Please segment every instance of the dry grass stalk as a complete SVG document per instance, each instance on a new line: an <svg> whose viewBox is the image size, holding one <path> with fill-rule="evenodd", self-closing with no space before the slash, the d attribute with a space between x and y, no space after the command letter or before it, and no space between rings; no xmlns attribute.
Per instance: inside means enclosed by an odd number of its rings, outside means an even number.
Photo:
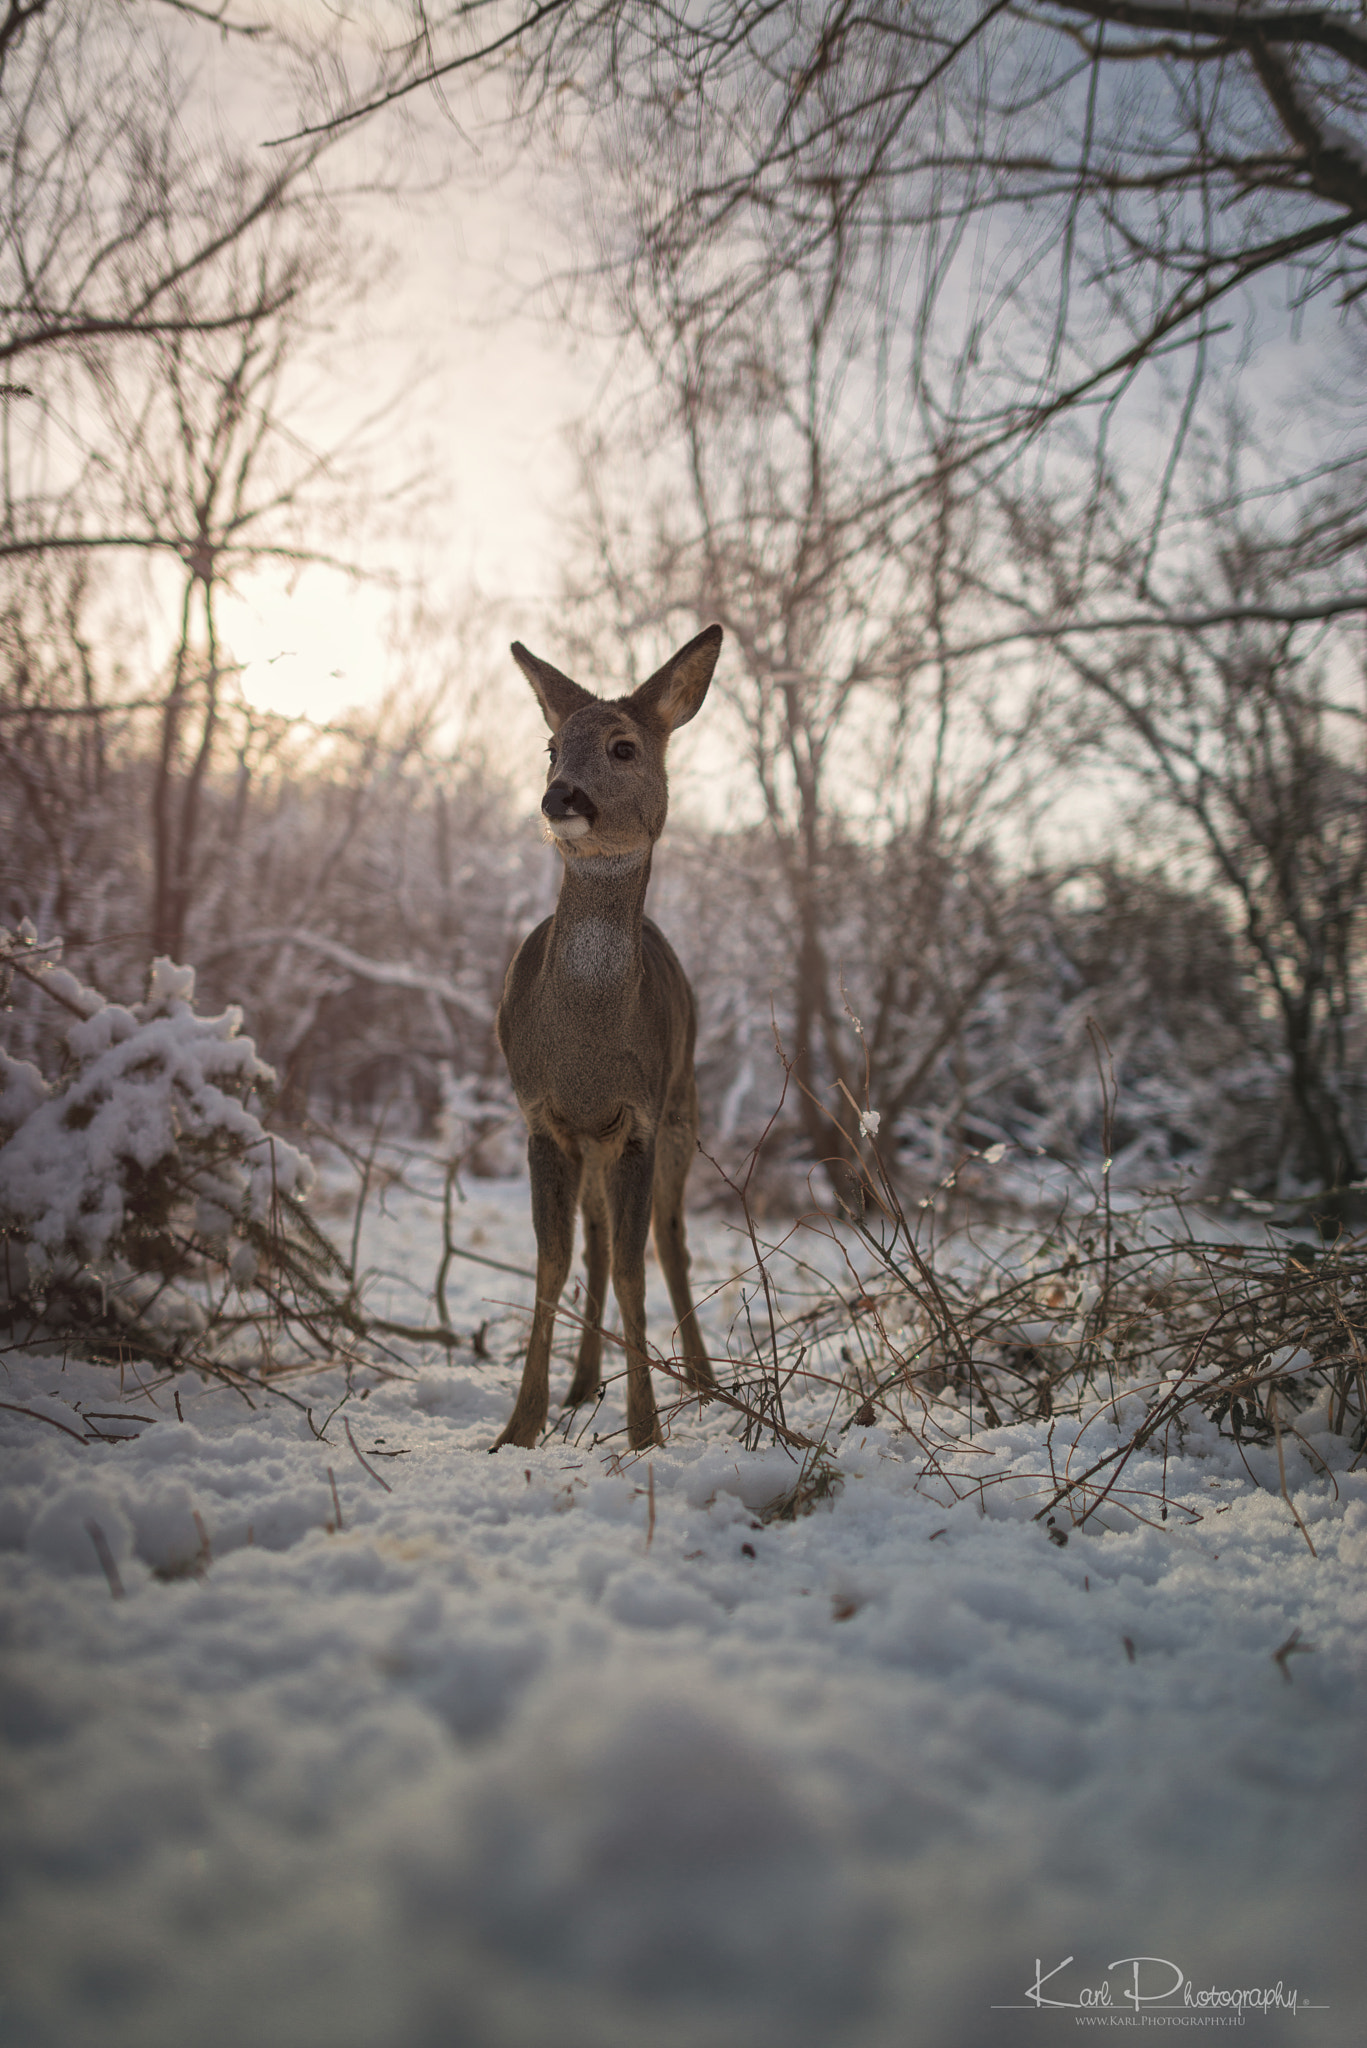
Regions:
<svg viewBox="0 0 1367 2048"><path fill-rule="evenodd" d="M111 1599L121 1599L125 1597L125 1592L115 1559L103 1529L97 1520L89 1517L84 1524L109 1585Z"/></svg>
<svg viewBox="0 0 1367 2048"><path fill-rule="evenodd" d="M741 1203L767 1323L761 1332L747 1323L739 1357L715 1358L719 1398L739 1409L741 1439L803 1448L802 1475L774 1507L811 1505L823 1492L806 1479L822 1471L832 1433L883 1424L912 1441L921 1479L959 1498L998 1483L976 1425L1049 1422L1038 1519L1049 1527L1060 1508L1082 1525L1109 1506L1157 1526L1201 1519L1198 1509L1170 1500L1166 1483L1135 1485L1128 1473L1139 1452L1177 1447L1198 1420L1232 1441L1248 1470L1253 1446L1275 1447L1281 1492L1313 1555L1314 1546L1287 1488L1284 1439L1289 1434L1333 1484L1332 1473L1290 1417L1321 1403L1332 1431L1367 1449L1367 1239L1358 1236L1320 1247L1268 1230L1259 1244L1197 1233L1187 1209L1167 1195L1119 1208L1111 1186L1109 1150L1090 1211L1023 1226L986 1244L970 1222L952 1253L934 1241L941 1208L933 1197L910 1214L877 1149L877 1117L845 1090L860 1131L842 1130L841 1164L857 1158L842 1218L821 1211L803 1219L838 1251L848 1278L842 1287L803 1262L790 1240L766 1245L747 1203L748 1175L725 1182ZM799 1446L774 1393L832 1396L832 1421ZM1115 1082L1104 1037L1093 1037L1107 1137L1114 1117ZM1065 1419L1081 1423L1057 1458L1054 1427Z"/></svg>

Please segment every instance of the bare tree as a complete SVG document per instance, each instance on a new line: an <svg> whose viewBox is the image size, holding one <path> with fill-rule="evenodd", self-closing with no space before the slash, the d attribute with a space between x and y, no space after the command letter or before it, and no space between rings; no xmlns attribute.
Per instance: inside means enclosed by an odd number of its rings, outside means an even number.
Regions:
<svg viewBox="0 0 1367 2048"><path fill-rule="evenodd" d="M362 570L325 546L330 524L339 544L365 475L366 421L345 439L321 450L308 445L296 421L290 386L346 270L343 246L322 238L298 257L301 288L288 307L218 334L182 333L160 338L140 360L140 383L120 374L117 360L99 370L103 408L119 461L127 528L176 564L181 581L178 631L161 697L152 807L152 931L157 949L182 956L189 903L201 885L207 848L201 845L205 781L235 689L231 655L222 647L217 610L220 590L261 564L283 564L293 571L324 563L358 576Z"/></svg>
<svg viewBox="0 0 1367 2048"><path fill-rule="evenodd" d="M196 149L180 119L184 82L170 52L141 24L129 36L126 9L50 0L10 43L5 105L12 116L7 231L0 240L12 350L33 366L34 383L6 411L0 557L12 667L0 681L0 747L68 859L81 838L79 790L89 797L88 757L128 715L153 712L148 922L155 947L182 957L190 905L209 873L206 792L216 754L242 722L231 655L221 643L217 599L225 583L266 562L295 571L322 560L358 572L339 555L384 404L323 447L310 444L303 418L320 376L314 345L335 331L365 287L365 267L343 240L338 207L312 172L323 144L302 145L266 168L221 144ZM174 613L169 657L147 656L136 688L96 648L118 629L116 593L139 589ZM64 631L46 652L39 646L43 617L58 617ZM76 721L70 738L54 731L63 716ZM391 474L384 501L404 488Z"/></svg>
<svg viewBox="0 0 1367 2048"><path fill-rule="evenodd" d="M258 263L248 292L222 258L286 210L319 206L316 173L325 144L315 139L252 163L203 138L192 148L177 118L190 85L172 51L158 36L154 5L135 10L103 0L10 0L0 27L4 178L0 183L0 357L11 403L57 412L64 430L72 426L54 364L68 365L83 344L227 329L284 308L299 286L291 261ZM214 11L163 0L163 10L215 20ZM260 25L235 21L226 9L220 27L248 35L264 33ZM22 523L5 540L32 542Z"/></svg>
<svg viewBox="0 0 1367 2048"><path fill-rule="evenodd" d="M1363 1171L1367 1116L1360 1078L1367 1028L1364 907L1367 903L1367 718L1360 647L1334 626L1297 616L1294 602L1316 517L1303 506L1288 530L1278 503L1267 504L1246 472L1259 472L1256 445L1236 420L1204 508L1171 624L1155 616L1143 628L1056 636L1057 659L1082 687L1066 715L1084 748L1137 777L1149 794L1147 833L1153 859L1154 800L1174 827L1169 866L1194 858L1241 941L1245 962L1270 1001L1285 1066L1288 1106L1283 1135L1264 1155L1265 1192L1276 1192L1280 1170L1323 1189L1322 1213L1338 1220L1353 1206L1346 1192ZM1011 506L1016 604L1027 609L1030 583L1040 610L1053 613L1057 557L1072 557L1059 525L1038 502ZM1112 596L1126 585L1124 506L1115 516Z"/></svg>
<svg viewBox="0 0 1367 2048"><path fill-rule="evenodd" d="M623 444L585 450L587 522L577 590L589 639L629 638L643 626L704 614L722 620L735 642L716 685L733 714L737 803L762 826L765 858L746 857L751 886L768 900L753 905L745 929L774 928L779 1020L793 1060L794 1100L810 1156L829 1160L836 1191L845 1192L850 1152L830 1116L866 1096L893 1121L911 1106L1013 955L994 864L986 849L990 816L1013 780L1019 742L984 718L983 680L948 652L976 538L974 513L946 466L935 501L910 507L889 485L895 470L892 429L871 396L861 356L864 273L858 252L832 234L823 267L718 321L686 265L654 277L647 297L638 274L620 303L650 363L625 470L635 481L631 506L613 497L611 478L624 467ZM640 515L640 481L652 448L666 448L651 516Z"/></svg>
<svg viewBox="0 0 1367 2048"><path fill-rule="evenodd" d="M186 904L184 957L195 964L204 1001L248 1005L253 1035L280 1075L282 1114L374 1119L433 1132L448 1106L499 1156L499 1127L515 1118L492 1026L503 975L519 938L544 907L543 860L464 711L472 652L468 642L453 661L423 646L396 648L393 685L381 701L325 726L258 709L224 691L214 745L198 790L196 885ZM68 585L72 565L46 563L47 604L33 575L24 584L25 606L0 615L0 653L24 711L0 720L0 918L64 937L68 959L120 1002L138 999L148 956L149 818L159 773L158 743L164 707L121 713L107 630L97 614L93 633ZM2 1020L10 1049L36 1057L41 1016L23 1011ZM89 663L89 716L71 716Z"/></svg>
<svg viewBox="0 0 1367 2048"><path fill-rule="evenodd" d="M1185 0L1048 0L1027 12L1005 1L781 0L760 9L724 0L699 8L621 0L511 0L506 6L410 2L410 37L388 46L387 69L357 81L331 118L348 122L428 84L498 68L530 132L567 124L610 156L631 156L637 193L650 193L616 259L653 276L705 249L715 256L705 294L717 316L785 276L821 269L827 239L898 247L891 283L884 279L885 335L922 399L942 412L946 432L919 454L976 466L1027 446L1060 417L1087 421L1094 455L1142 401L1156 371L1186 359L1187 401L1177 404L1148 508L1156 532L1202 382L1225 358L1220 323L1245 318L1251 288L1273 276L1296 321L1324 295L1358 318L1367 269L1367 32L1356 9L1185 5ZM934 490L936 462L908 462L899 487Z"/></svg>
<svg viewBox="0 0 1367 2048"><path fill-rule="evenodd" d="M112 725L148 713L155 731L148 802L151 862L147 921L155 948L183 958L189 910L219 849L207 830L206 791L211 765L244 720L232 657L221 641L217 603L223 586L265 563L297 570L324 563L357 576L361 570L325 545L330 522L339 542L366 475L367 423L323 451L309 446L295 425L289 386L309 347L309 315L320 316L319 296L341 267L339 245L322 243L309 252L311 297L301 292L283 309L214 334L184 330L142 345L131 363L121 348L87 361L86 374L100 401L101 440L90 439L119 508L119 528L136 555L162 560L180 583L172 650L164 669L131 689L91 648L110 629L108 576L103 619L88 610L96 548L60 551L75 567L63 571L48 549L9 563L11 668L0 686L0 745L31 781L38 758L101 744ZM58 660L43 659L32 645L37 621L57 604L65 630ZM65 807L52 775L36 800L56 832ZM82 730L70 740L58 740L51 728L63 712Z"/></svg>
<svg viewBox="0 0 1367 2048"><path fill-rule="evenodd" d="M6 892L5 913L12 923L27 915L45 932L64 931L79 947L105 919L97 905L113 874L129 865L133 821L144 808L129 786L130 713L120 709L119 667L92 629L88 557L33 563L22 579L9 579L0 611L0 664L4 677L0 722L0 836L5 844L0 873Z"/></svg>
<svg viewBox="0 0 1367 2048"><path fill-rule="evenodd" d="M1360 393L1362 303L1367 282L1367 31L1346 14L1097 4L953 11L805 5L769 11L713 8L695 22L622 10L623 33L594 75L624 88L616 109L587 89L618 183L594 190L601 252L629 327L660 359L686 310L696 358L678 385L683 439L694 471L692 410L725 377L739 338L821 296L838 256L848 283L836 320L847 388L901 428L880 473L859 475L860 566L935 557L927 539L950 499L974 506L948 635L903 646L902 663L953 669L1016 639L1021 687L1051 672L1084 685L1066 744L1144 774L1194 836L1281 1019L1300 1171L1329 1190L1346 1188L1361 1157L1349 1077L1361 1021L1362 727L1342 701L1359 659L1347 640L1315 650L1308 631L1367 610L1362 499L1367 453ZM1276 421L1264 387L1258 458L1213 483L1209 450L1280 318L1263 282L1272 275L1327 360L1352 367L1317 414L1334 432L1307 433L1305 401ZM765 518L756 501L701 520L728 565L742 559ZM763 471L734 429L726 453L752 476ZM797 856L813 891L821 857L811 834ZM946 613L926 580L916 595L927 620ZM801 593L805 563L795 554L779 580ZM804 987L824 985L815 948L807 946ZM840 591L841 615L861 616L857 594Z"/></svg>

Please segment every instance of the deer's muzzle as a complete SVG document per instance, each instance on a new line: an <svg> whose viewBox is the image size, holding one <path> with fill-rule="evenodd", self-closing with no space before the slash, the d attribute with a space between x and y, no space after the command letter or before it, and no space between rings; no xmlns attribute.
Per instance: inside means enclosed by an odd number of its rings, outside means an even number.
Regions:
<svg viewBox="0 0 1367 2048"><path fill-rule="evenodd" d="M541 808L543 814L553 825L558 821L574 818L583 818L591 828L597 817L597 808L584 792L564 781L557 780L548 787L542 799Z"/></svg>

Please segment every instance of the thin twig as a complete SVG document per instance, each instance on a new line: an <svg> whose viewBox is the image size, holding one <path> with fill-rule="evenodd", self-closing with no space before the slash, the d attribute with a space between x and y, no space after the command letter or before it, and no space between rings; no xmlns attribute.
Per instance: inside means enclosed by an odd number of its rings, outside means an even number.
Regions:
<svg viewBox="0 0 1367 2048"><path fill-rule="evenodd" d="M348 1417L343 1416L344 1430L350 1446L358 1461L376 1483L387 1493L392 1493L392 1488L373 1468L361 1452L354 1437Z"/></svg>
<svg viewBox="0 0 1367 2048"><path fill-rule="evenodd" d="M1272 1659L1281 1671L1284 1680L1288 1683L1293 1683L1288 1661L1296 1654L1312 1654L1316 1646L1301 1641L1301 1628L1297 1626L1279 1648L1272 1653Z"/></svg>
<svg viewBox="0 0 1367 2048"><path fill-rule="evenodd" d="M71 1436L85 1447L88 1443L87 1436L54 1418L25 1406L6 1401L0 1401L0 1408L41 1420Z"/></svg>

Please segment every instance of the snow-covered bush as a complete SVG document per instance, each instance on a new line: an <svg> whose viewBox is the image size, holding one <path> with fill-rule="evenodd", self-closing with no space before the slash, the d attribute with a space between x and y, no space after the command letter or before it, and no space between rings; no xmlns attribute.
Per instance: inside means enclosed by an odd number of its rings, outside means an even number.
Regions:
<svg viewBox="0 0 1367 2048"><path fill-rule="evenodd" d="M240 1010L205 1017L194 1010L194 970L160 957L150 967L145 1000L130 1007L108 1001L60 965L60 945L39 946L30 926L13 933L0 926L0 997L16 974L66 1012L61 1069L52 1076L0 1050L0 1312L11 1324L27 1313L59 1325L70 1319L105 1323L133 1343L140 1334L161 1352L205 1327L205 1311L172 1282L209 1267L246 1289L266 1266L297 1280L304 1267L327 1268L329 1252L298 1206L314 1174L305 1155L264 1128L261 1118L274 1077L242 1030Z"/></svg>

